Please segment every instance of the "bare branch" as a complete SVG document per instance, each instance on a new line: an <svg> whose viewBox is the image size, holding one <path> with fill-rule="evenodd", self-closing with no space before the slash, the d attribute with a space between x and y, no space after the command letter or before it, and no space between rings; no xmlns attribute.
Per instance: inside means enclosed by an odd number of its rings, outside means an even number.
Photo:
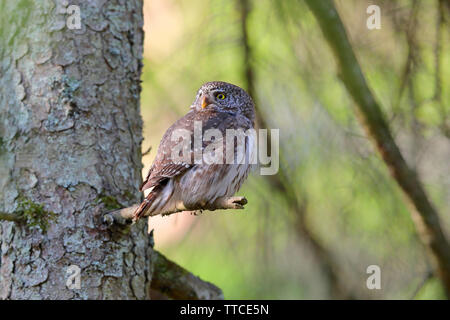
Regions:
<svg viewBox="0 0 450 320"><path fill-rule="evenodd" d="M305 0L318 21L323 33L335 56L340 70L340 76L348 91L353 98L358 108L357 113L368 134L373 140L385 162L404 194L411 209L411 214L417 230L423 242L427 246L435 264L436 274L441 278L447 294L450 298L450 246L443 232L438 214L436 210L428 198L423 187L418 178L416 172L409 167L403 157L391 134L389 127L378 105L367 84L347 36L344 26L332 1L328 0L317 1L313 0Z"/></svg>
<svg viewBox="0 0 450 320"><path fill-rule="evenodd" d="M417 20L419 8L418 7L418 1L414 0L408 22L405 27L405 23L400 23L401 27L405 29L406 37L407 41L408 51L406 62L400 80L400 85L396 100L393 105L394 114L400 110L400 103L404 92L410 83L411 84L412 79L411 79L420 61L420 57L417 53L417 42L416 38L417 28Z"/></svg>
<svg viewBox="0 0 450 320"><path fill-rule="evenodd" d="M17 222L23 221L23 220L22 216L15 214L0 212L0 220L3 220Z"/></svg>
<svg viewBox="0 0 450 320"><path fill-rule="evenodd" d="M418 294L421 290L432 277L433 279L433 273L430 269L429 271L427 271L425 275L416 288L411 296L410 300L412 300L416 298Z"/></svg>
<svg viewBox="0 0 450 320"><path fill-rule="evenodd" d="M201 280L201 279L175 263L169 260L160 253L156 251L153 251L152 256L152 261L154 268L151 284L152 289L160 292L172 299L195 300L222 300L224 297L221 289L209 282Z"/></svg>
<svg viewBox="0 0 450 320"><path fill-rule="evenodd" d="M450 138L450 123L448 120L448 113L444 105L444 101L442 93L442 59L444 33L447 27L447 20L445 14L445 2L449 9L450 7L447 1L442 0L438 0L437 16L436 29L436 38L434 51L435 69L435 91L433 99L439 104L439 111L441 115L442 119L442 123L440 126L442 133L448 138Z"/></svg>
<svg viewBox="0 0 450 320"><path fill-rule="evenodd" d="M152 148L152 146L150 146L147 150L142 153L142 157L143 157L147 155L151 152Z"/></svg>
<svg viewBox="0 0 450 320"><path fill-rule="evenodd" d="M135 205L106 213L103 217L103 221L108 227L112 227L114 225L124 225L122 226L128 225L132 223L133 214L135 211L139 206L139 204L135 204Z"/></svg>
<svg viewBox="0 0 450 320"><path fill-rule="evenodd" d="M166 212L158 213L164 216L169 215L180 212L188 212L192 214L196 214L205 211L225 210L230 209L244 209L244 205L247 204L247 199L244 197L232 197L228 198L225 198L220 201L215 203L214 206L202 206L186 208L182 203L175 210ZM125 208L106 213L103 218L103 222L109 227L116 225L128 225L132 223L134 213L140 204L135 204L135 205Z"/></svg>

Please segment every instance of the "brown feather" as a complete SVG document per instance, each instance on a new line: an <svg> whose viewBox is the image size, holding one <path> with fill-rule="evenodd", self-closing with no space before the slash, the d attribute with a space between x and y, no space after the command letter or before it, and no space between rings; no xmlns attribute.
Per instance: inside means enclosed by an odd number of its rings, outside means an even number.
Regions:
<svg viewBox="0 0 450 320"><path fill-rule="evenodd" d="M156 199L159 194L159 188L156 189L158 190L152 190L136 210L133 215L133 221L136 221L145 215L145 214L150 208L154 200Z"/></svg>

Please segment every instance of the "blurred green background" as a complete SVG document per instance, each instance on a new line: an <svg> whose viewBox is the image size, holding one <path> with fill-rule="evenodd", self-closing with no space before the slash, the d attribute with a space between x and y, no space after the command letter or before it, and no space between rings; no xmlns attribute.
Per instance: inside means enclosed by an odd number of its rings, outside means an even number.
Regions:
<svg viewBox="0 0 450 320"><path fill-rule="evenodd" d="M141 102L144 125L144 151L152 145L153 151L143 159L145 174L150 166L163 133L175 120L186 113L202 83L215 80L227 81L251 90L260 112L269 127L280 129L280 173L275 177L261 176L255 171L239 192L250 200L245 210L208 213L198 216L178 215L151 218L157 249L201 278L219 286L227 299L322 299L327 298L442 299L444 294L439 280L432 276L425 251L416 234L414 226L401 194L355 117L353 103L336 73L335 62L315 20L305 3L299 0L269 1L212 0L144 0L145 32L144 64ZM390 124L394 136L409 164L415 168L440 214L448 236L450 228L450 30L450 8L445 1L386 1L342 0L335 2L364 73ZM366 26L367 8L371 3L381 7L381 29L369 30ZM368 265L378 265L381 269L381 290L369 290L366 286ZM251 70L253 78L249 79L246 70Z"/></svg>

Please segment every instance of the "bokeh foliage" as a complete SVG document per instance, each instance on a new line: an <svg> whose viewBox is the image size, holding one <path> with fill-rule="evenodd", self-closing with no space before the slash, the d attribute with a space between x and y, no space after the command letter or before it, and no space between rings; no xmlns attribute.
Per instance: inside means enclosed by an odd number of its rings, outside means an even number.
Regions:
<svg viewBox="0 0 450 320"><path fill-rule="evenodd" d="M305 205L306 226L332 257L341 281L356 298L444 298L443 291L438 280L429 276L430 267L398 188L356 120L353 103L336 73L334 60L311 13L301 0L278 1L253 0L247 22L252 69L255 77L255 100L270 128L279 128L283 170L289 183ZM442 1L372 1L342 0L335 1L365 75L389 122L396 140L410 165L416 169L440 214L448 235L450 227L450 102L450 8ZM188 225L175 236L170 235L178 220L166 219L167 227L155 230L156 247L192 272L222 288L226 298L298 299L330 298L329 285L310 246L298 235L295 214L284 194L272 189L267 178L255 172L238 194L247 196L249 203L244 211L210 213L182 222ZM142 110L144 121L144 149L151 145L155 150L163 133L171 123L186 112L199 86L206 81L221 80L247 86L242 38L242 15L237 1L165 0L145 2L146 44L143 75ZM373 264L380 265L382 272L382 290L366 289L366 267ZM368 30L366 9L369 4L381 6L381 30ZM143 159L147 170L154 154ZM164 238L162 232L177 240L157 241Z"/></svg>

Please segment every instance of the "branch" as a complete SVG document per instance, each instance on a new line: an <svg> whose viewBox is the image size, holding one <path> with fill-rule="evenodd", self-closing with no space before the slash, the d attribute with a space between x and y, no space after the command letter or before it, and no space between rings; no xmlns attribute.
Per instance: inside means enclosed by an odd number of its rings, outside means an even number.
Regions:
<svg viewBox="0 0 450 320"><path fill-rule="evenodd" d="M421 290L432 277L433 279L433 272L429 271L427 271L424 277L420 282L417 287L414 291L412 295L411 296L410 300L414 300L417 296L418 294Z"/></svg>
<svg viewBox="0 0 450 320"><path fill-rule="evenodd" d="M401 100L404 92L408 85L411 84L412 77L419 62L420 57L417 53L417 43L416 36L418 9L418 2L419 1L415 0L412 5L411 13L409 17L409 20L405 27L404 23L400 24L402 29L405 28L408 51L406 62L401 77L399 90L397 95L396 100L393 106L394 114L400 109Z"/></svg>
<svg viewBox="0 0 450 320"><path fill-rule="evenodd" d="M156 251L153 251L152 256L152 261L154 268L151 284L151 288L162 293L172 299L193 300L223 300L224 298L222 290L211 283L203 280L189 272L184 268L169 260L160 253Z"/></svg>
<svg viewBox="0 0 450 320"><path fill-rule="evenodd" d="M436 42L434 51L435 67L435 87L434 100L438 102L440 108L439 108L442 119L441 130L444 135L448 138L450 138L450 127L448 119L448 113L444 105L444 101L442 93L442 79L443 69L442 71L443 41L445 32L447 25L447 19L445 15L445 5L447 5L450 9L450 5L446 1L442 0L438 0L436 34Z"/></svg>
<svg viewBox="0 0 450 320"><path fill-rule="evenodd" d="M23 217L19 215L15 214L0 212L0 220L4 220L8 221L19 222L24 221Z"/></svg>
<svg viewBox="0 0 450 320"><path fill-rule="evenodd" d="M142 157L143 157L147 155L151 152L152 148L152 146L150 146L147 150L142 153Z"/></svg>
<svg viewBox="0 0 450 320"><path fill-rule="evenodd" d="M114 225L120 225L125 226L131 224L132 222L133 215L135 211L139 206L141 204L135 204L135 205L117 210L108 212L103 216L103 223L107 225L108 227L112 227Z"/></svg>
<svg viewBox="0 0 450 320"><path fill-rule="evenodd" d="M225 210L230 209L244 209L244 205L249 201L244 197L228 197L230 198L225 198L221 201L214 204L214 206L199 206L192 208L187 208L182 204L178 206L175 210L159 213L163 216L169 215L180 212L188 212L192 214L196 214L205 211ZM128 225L133 223L133 219L134 213L141 204L135 204L135 205L125 208L106 213L103 218L103 221L108 227L112 227L114 225Z"/></svg>
<svg viewBox="0 0 450 320"><path fill-rule="evenodd" d="M436 273L442 280L448 297L450 297L450 246L442 230L438 214L428 198L416 174L406 163L400 151L393 138L379 106L369 89L346 34L346 32L332 1L328 0L317 1L313 0L305 0L316 18L328 43L333 51L340 70L340 76L348 91L356 103L360 122L364 125L368 134L373 140L385 162L404 194L411 209L411 214L417 230L422 240L429 250L435 264Z"/></svg>

